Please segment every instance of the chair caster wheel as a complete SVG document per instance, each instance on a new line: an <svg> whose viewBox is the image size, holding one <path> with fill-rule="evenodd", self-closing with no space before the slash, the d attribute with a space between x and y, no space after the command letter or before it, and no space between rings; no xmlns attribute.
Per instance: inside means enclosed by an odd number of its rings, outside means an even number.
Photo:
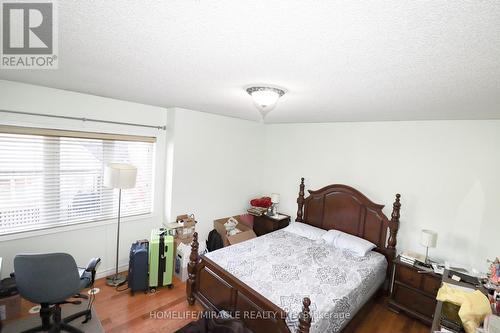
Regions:
<svg viewBox="0 0 500 333"><path fill-rule="evenodd" d="M172 284L170 284L166 287L168 287L168 289L173 289L174 285Z"/></svg>
<svg viewBox="0 0 500 333"><path fill-rule="evenodd" d="M151 293L156 293L156 288L152 288L148 291Z"/></svg>

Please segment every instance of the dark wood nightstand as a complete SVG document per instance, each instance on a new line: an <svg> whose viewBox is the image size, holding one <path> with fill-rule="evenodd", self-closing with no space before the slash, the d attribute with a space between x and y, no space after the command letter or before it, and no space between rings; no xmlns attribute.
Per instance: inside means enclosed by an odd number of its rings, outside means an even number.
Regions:
<svg viewBox="0 0 500 333"><path fill-rule="evenodd" d="M280 219L276 219L267 215L257 216L254 217L253 229L256 235L259 236L278 230L284 228L289 225L290 221L290 216L283 214L279 214L281 218Z"/></svg>
<svg viewBox="0 0 500 333"><path fill-rule="evenodd" d="M391 293L389 301L389 308L397 312L402 311L409 315L418 319L428 325L432 325L435 309L437 302L435 298L440 287L442 278L439 274L424 272L426 273L419 273L420 269L400 261L399 256L394 260L393 271L393 275L391 289Z"/></svg>

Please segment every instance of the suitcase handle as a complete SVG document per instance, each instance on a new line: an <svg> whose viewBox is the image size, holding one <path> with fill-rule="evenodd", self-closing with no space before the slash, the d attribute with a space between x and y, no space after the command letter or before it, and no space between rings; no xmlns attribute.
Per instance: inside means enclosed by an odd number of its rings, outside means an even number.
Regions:
<svg viewBox="0 0 500 333"><path fill-rule="evenodd" d="M166 272L167 267L165 266L167 266L166 263L163 266L163 272ZM168 245L165 245L165 251L164 253L168 253ZM167 257L163 254L161 256L162 261L163 260L167 259L165 258Z"/></svg>

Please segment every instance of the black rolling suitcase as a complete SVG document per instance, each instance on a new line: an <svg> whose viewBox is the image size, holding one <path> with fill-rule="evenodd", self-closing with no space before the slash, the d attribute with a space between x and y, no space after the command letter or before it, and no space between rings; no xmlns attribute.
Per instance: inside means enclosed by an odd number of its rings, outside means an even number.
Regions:
<svg viewBox="0 0 500 333"><path fill-rule="evenodd" d="M132 244L130 252L129 262L128 279L128 287L130 288L132 295L137 291L141 291L146 292L148 289L148 250L149 244L147 240L141 240Z"/></svg>

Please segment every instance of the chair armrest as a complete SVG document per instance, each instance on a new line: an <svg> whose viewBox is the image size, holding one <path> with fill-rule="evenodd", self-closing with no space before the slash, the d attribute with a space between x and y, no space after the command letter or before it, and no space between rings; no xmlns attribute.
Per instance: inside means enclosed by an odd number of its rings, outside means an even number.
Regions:
<svg viewBox="0 0 500 333"><path fill-rule="evenodd" d="M90 285L93 285L95 281L96 272L97 268L100 264L101 260L101 258L97 257L95 257L91 259L86 268L85 271L90 273Z"/></svg>
<svg viewBox="0 0 500 333"><path fill-rule="evenodd" d="M96 257L91 259L86 268L85 271L90 272L95 272L97 268L100 264L101 260L99 257Z"/></svg>

